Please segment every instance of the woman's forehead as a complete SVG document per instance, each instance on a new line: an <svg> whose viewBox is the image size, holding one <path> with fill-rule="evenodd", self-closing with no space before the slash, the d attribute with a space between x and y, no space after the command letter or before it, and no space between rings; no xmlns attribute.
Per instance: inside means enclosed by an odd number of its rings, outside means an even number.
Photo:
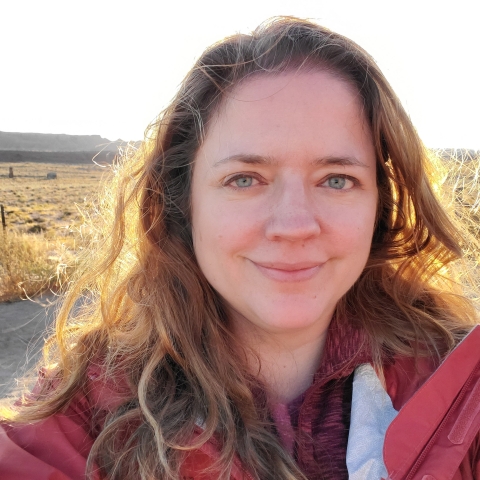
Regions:
<svg viewBox="0 0 480 480"><path fill-rule="evenodd" d="M292 150L312 150L312 155L323 153L326 148L328 155L356 156L356 149L373 150L373 143L370 129L357 95L349 84L326 71L311 71L309 72L289 72L279 75L258 75L249 79L230 91L220 106L207 127L205 140L199 151L209 150L208 157L228 156L238 154L252 154L270 156L278 152Z"/></svg>
<svg viewBox="0 0 480 480"><path fill-rule="evenodd" d="M292 90L300 90L305 87L308 88L317 81L321 81L327 79L332 82L341 84L343 88L349 89L352 95L356 96L360 95L353 83L348 81L339 74L331 69L319 66L308 68L292 68L279 72L268 72L262 71L256 72L241 79L235 84L223 92L221 101L215 110L218 116L222 110L231 101L247 102L252 102L264 100L282 92L293 84Z"/></svg>

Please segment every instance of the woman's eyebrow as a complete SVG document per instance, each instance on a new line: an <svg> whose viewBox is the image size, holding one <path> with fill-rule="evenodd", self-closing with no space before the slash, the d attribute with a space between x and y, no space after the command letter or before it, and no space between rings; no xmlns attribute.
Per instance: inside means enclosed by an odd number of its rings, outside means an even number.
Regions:
<svg viewBox="0 0 480 480"><path fill-rule="evenodd" d="M315 166L335 165L346 166L358 166L366 168L370 167L355 157L347 156L327 156L325 157L317 158L311 163Z"/></svg>
<svg viewBox="0 0 480 480"><path fill-rule="evenodd" d="M213 164L213 167L217 167L226 163L233 162L238 162L246 164L255 165L274 165L279 163L271 157L252 154L236 154L227 157L218 161Z"/></svg>
<svg viewBox="0 0 480 480"><path fill-rule="evenodd" d="M278 165L278 161L271 157L252 154L235 154L219 160L213 164L213 167L217 167L230 162L238 162L251 165ZM349 156L327 156L323 157L317 158L312 161L312 165L316 167L332 165L347 166L358 166L366 168L370 167L355 157Z"/></svg>

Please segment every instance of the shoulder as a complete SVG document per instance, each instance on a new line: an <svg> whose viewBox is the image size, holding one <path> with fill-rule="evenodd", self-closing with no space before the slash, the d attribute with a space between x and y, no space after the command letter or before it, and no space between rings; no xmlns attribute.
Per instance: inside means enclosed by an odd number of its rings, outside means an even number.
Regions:
<svg viewBox="0 0 480 480"><path fill-rule="evenodd" d="M31 480L47 480L80 479L84 480L88 456L95 439L102 427L106 415L115 409L130 397L125 381L107 379L99 365L91 364L88 368L84 385L75 395L64 410L39 421L25 424L0 424L0 477L4 480L27 478ZM38 382L31 395L33 400L46 376L45 372L41 372Z"/></svg>
<svg viewBox="0 0 480 480"><path fill-rule="evenodd" d="M480 367L480 325L471 330L450 354L445 357L441 363L437 362L430 358L417 358L396 356L392 361L385 365L383 371L386 389L396 410L400 410L409 400L422 390L432 390L432 386L441 387L438 391L437 396L451 394L466 382L470 385L477 382L476 376ZM461 371L461 376L455 375L457 370Z"/></svg>
<svg viewBox="0 0 480 480"><path fill-rule="evenodd" d="M0 425L0 477L5 480L12 480L22 478L27 478L33 480L43 480L84 479L88 454L94 441L86 430L72 418L70 410L62 414L56 414L39 422L21 425Z"/></svg>
<svg viewBox="0 0 480 480"><path fill-rule="evenodd" d="M409 464L420 471L435 472L459 471L460 466L470 464L470 473L479 469L480 393L480 326L473 329L433 372L424 371L419 374L411 374L412 386L408 386L409 371L408 362L398 361L386 378L387 390L397 396L392 399L401 408L386 432L384 447L384 458L389 472L401 471Z"/></svg>

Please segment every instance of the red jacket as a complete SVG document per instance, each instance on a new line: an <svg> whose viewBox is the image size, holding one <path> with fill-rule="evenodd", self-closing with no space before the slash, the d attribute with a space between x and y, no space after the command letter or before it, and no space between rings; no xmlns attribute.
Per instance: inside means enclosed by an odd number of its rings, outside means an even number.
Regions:
<svg viewBox="0 0 480 480"><path fill-rule="evenodd" d="M393 480L480 480L480 326L473 330L434 372L419 373L415 370L411 359L397 359L385 368L385 379L386 389L394 407L398 412L386 431L383 447L383 462L388 474L383 477ZM93 441L88 413L92 403L110 408L120 402L122 397L118 392L96 379L97 374L93 367L90 372L91 392L88 397L78 396L65 413L55 415L36 424L12 427L0 425L0 479L5 480L77 480L84 479L86 460ZM183 476L197 480L216 480L214 474L207 476L200 474L201 470L212 463L219 453L213 441L188 456L182 468ZM248 468L237 461L232 471L231 480L249 480ZM321 387L323 381L318 381L310 388L313 392ZM361 480L381 480L368 475ZM347 374L349 368L344 368L342 373ZM328 372L323 379L330 378Z"/></svg>

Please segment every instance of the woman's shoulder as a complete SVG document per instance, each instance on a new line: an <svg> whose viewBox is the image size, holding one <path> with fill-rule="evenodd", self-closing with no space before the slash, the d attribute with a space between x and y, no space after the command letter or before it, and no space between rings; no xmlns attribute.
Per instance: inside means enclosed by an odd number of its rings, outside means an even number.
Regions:
<svg viewBox="0 0 480 480"><path fill-rule="evenodd" d="M474 377L476 370L480 368L480 324L471 330L457 346L454 350L449 353L441 362L433 358L425 357L419 358L396 356L383 367L383 372L386 389L396 410L400 410L410 399L430 384L442 385L440 392L447 394L450 390L454 389L469 378L464 378L466 374ZM457 369L463 373L459 376L454 373Z"/></svg>
<svg viewBox="0 0 480 480"><path fill-rule="evenodd" d="M57 480L70 479L84 479L88 454L93 443L93 439L80 421L73 401L71 406L63 413L58 413L40 421L26 424L0 424L0 477L5 480L12 480L22 478L27 478L31 480L42 480L53 479Z"/></svg>
<svg viewBox="0 0 480 480"><path fill-rule="evenodd" d="M97 363L91 363L87 369L84 383L63 410L36 422L23 423L7 422L0 423L0 477L4 480L27 478L31 480L43 480L84 479L88 456L95 439L102 428L106 416L129 398L130 391L124 378L113 378L107 376L103 367ZM30 395L34 402L49 374L43 370L39 375L37 383Z"/></svg>
<svg viewBox="0 0 480 480"><path fill-rule="evenodd" d="M400 471L410 464L430 472L445 472L469 463L471 469L479 470L480 392L480 326L476 326L437 367L430 372L426 369L410 377L413 385L421 387L417 388L402 385L407 391L413 390L412 394L402 396L401 385L407 381L409 368L407 361L394 363L391 373L386 378L387 389L392 387L388 382L395 378L397 382L395 394L399 395L404 403L395 419L391 423L385 436L384 457L388 471ZM448 455L443 454L445 446L448 446Z"/></svg>

